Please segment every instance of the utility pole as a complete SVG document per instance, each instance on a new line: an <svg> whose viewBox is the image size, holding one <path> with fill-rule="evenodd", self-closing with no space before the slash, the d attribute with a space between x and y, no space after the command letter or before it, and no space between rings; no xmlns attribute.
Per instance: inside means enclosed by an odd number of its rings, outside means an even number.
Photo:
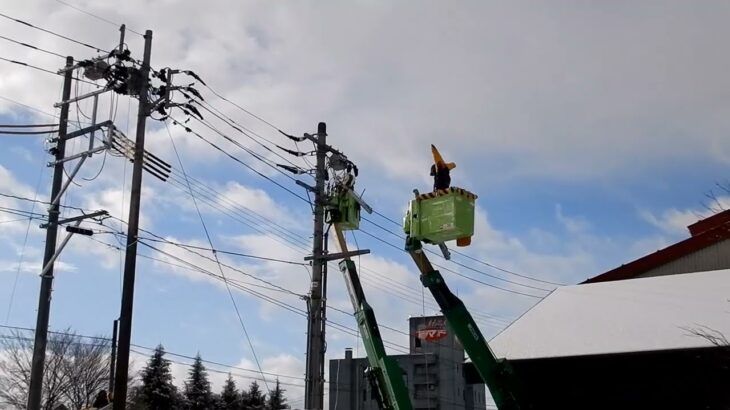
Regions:
<svg viewBox="0 0 730 410"><path fill-rule="evenodd" d="M42 389L50 310L50 306L53 282L54 264L56 256L56 246L60 208L60 200L56 200L61 192L64 172L65 144L68 124L69 104L65 104L61 107L59 123L58 140L55 150L55 162L51 193L51 205L49 209L48 226L46 233L45 248L38 307L37 320L35 331L35 335L27 409L32 410L40 410L42 398ZM69 55L66 60L62 100L66 101L70 99L73 74L71 68L75 62Z"/></svg>
<svg viewBox="0 0 730 410"><path fill-rule="evenodd" d="M307 362L305 382L305 410L322 410L324 399L324 359L325 353L326 263L324 251L324 218L326 197L325 184L328 177L326 163L328 148L326 138L326 126L325 122L319 122L317 136L312 136L316 146L316 165L314 197L314 225L312 267L312 278L309 301L308 318Z"/></svg>
<svg viewBox="0 0 730 410"><path fill-rule="evenodd" d="M116 357L118 330L118 325L119 321L114 319L113 326L113 330L111 346L110 365L109 388L108 392L112 392L114 388L114 381L116 361Z"/></svg>
<svg viewBox="0 0 730 410"><path fill-rule="evenodd" d="M115 373L115 387L113 391L113 410L124 410L126 406L127 387L132 324L133 304L139 221L144 152L144 146L146 119L149 114L149 106L148 95L151 51L152 31L147 29L144 36L145 42L143 60L141 68L142 83L138 93L139 101L133 169L130 203L122 296L120 318L120 327L117 358L117 365Z"/></svg>

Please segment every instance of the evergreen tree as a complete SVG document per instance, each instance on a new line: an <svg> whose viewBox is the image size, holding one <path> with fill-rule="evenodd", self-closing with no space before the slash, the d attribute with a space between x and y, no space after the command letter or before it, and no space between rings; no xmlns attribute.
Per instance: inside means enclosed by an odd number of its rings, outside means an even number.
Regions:
<svg viewBox="0 0 730 410"><path fill-rule="evenodd" d="M284 395L285 390L281 388L280 383L277 377L275 389L271 391L268 400L266 408L268 410L278 410L287 409L291 408L286 404L286 399Z"/></svg>
<svg viewBox="0 0 730 410"><path fill-rule="evenodd" d="M249 410L265 410L266 400L265 394L261 392L260 388L257 382L253 381L250 386L247 395L246 400L244 403L244 409Z"/></svg>
<svg viewBox="0 0 730 410"><path fill-rule="evenodd" d="M139 390L139 397L146 407L152 410L171 410L177 407L177 391L172 382L172 375L170 369L170 361L164 358L165 352L162 345L158 345L154 351L142 373L142 385Z"/></svg>
<svg viewBox="0 0 730 410"><path fill-rule="evenodd" d="M202 362L200 355L198 354L188 374L188 378L185 383L184 395L186 402L186 407L191 410L209 410L213 405L213 397L207 372Z"/></svg>
<svg viewBox="0 0 730 410"><path fill-rule="evenodd" d="M228 378L225 383L223 387L222 391L220 395L220 403L219 408L222 410L242 410L242 403L241 396L238 391L234 381L230 373L229 372Z"/></svg>
<svg viewBox="0 0 730 410"><path fill-rule="evenodd" d="M245 410L249 410L249 406L250 398L248 390L242 389L240 393L241 396L240 401L241 405L241 409Z"/></svg>

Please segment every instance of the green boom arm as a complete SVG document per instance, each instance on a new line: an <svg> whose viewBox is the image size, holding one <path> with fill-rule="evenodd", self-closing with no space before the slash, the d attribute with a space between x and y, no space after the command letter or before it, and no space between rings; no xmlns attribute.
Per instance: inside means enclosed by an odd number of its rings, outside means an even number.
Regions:
<svg viewBox="0 0 730 410"><path fill-rule="evenodd" d="M412 410L409 394L403 378L403 371L394 359L387 356L385 350L373 309L367 302L353 260L345 259L338 264L343 275L353 307L356 319L367 355L369 366L367 373L368 378L374 391L378 392L378 400L381 408L388 410ZM340 247L343 252L347 249L344 238L338 225L334 225Z"/></svg>
<svg viewBox="0 0 730 410"><path fill-rule="evenodd" d="M373 310L365 299L356 270L354 262L350 260L342 260L339 265L341 271L346 279L352 303L355 310L355 316L367 354L369 365L368 376L374 389L379 393L381 407L385 409L403 410L412 409L408 391L403 378L403 371L394 359L387 356Z"/></svg>
<svg viewBox="0 0 730 410"><path fill-rule="evenodd" d="M517 387L508 363L497 358L491 350L486 340L461 300L450 291L439 271L435 270L421 248L420 242L411 239L408 250L421 273L420 279L424 286L429 289L442 311L451 329L462 343L464 348L489 390L499 410L507 410L520 409L516 396L515 388Z"/></svg>

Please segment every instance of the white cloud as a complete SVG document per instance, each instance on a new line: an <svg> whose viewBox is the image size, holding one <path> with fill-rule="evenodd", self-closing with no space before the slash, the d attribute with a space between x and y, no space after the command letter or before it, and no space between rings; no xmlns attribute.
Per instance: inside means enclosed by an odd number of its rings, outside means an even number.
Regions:
<svg viewBox="0 0 730 410"><path fill-rule="evenodd" d="M204 248L187 250L170 243L159 243L151 244L164 253L150 252L157 258L168 263L154 261L154 265L165 271L180 275L196 282L205 281L221 288L226 286L221 277L221 268L232 291L244 294L248 298L253 298L259 303L260 309L259 319L272 320L284 311L272 304L270 300L277 300L300 309L304 308L298 295L307 293L309 279L304 268L300 266L282 264L275 262L243 258L218 253L218 258L221 262L220 268L212 252L203 249L209 248L208 243L198 240L183 240L168 236L167 241ZM236 241L229 242L226 248L220 247L221 250L252 254L249 248L241 247L252 238L238 239L238 247ZM274 252L277 248L285 252L281 245L273 241L269 241L273 247L266 252ZM262 236L252 243L267 243L267 236ZM196 267L201 268L204 272L198 271ZM283 256L279 252L278 259ZM286 290L294 292L289 294Z"/></svg>
<svg viewBox="0 0 730 410"><path fill-rule="evenodd" d="M16 272L20 269L20 272L39 274L42 270L43 265L41 260L30 261L24 260L20 265L18 261L0 260L0 272ZM78 270L78 267L73 264L57 260L54 264L54 272L73 272Z"/></svg>
<svg viewBox="0 0 730 410"><path fill-rule="evenodd" d="M0 192L4 194L25 198L33 199L35 197L34 193L34 189L18 180L9 169L0 164ZM4 212L0 212L0 221L2 229L0 236L8 237L25 231L28 223L27 218L21 221L22 216ZM43 214L44 210L43 206L34 205L30 202L4 196L0 196L0 207L12 210L19 210L32 211Z"/></svg>
<svg viewBox="0 0 730 410"><path fill-rule="evenodd" d="M661 231L674 237L686 236L690 235L686 227L702 219L709 217L715 212L704 207L697 207L695 208L679 209L673 208L667 209L661 212L652 212L648 210L640 210L639 214L641 218ZM707 205L713 208L730 209L730 196L719 196L711 203Z"/></svg>
<svg viewBox="0 0 730 410"><path fill-rule="evenodd" d="M104 210L108 212L110 216L126 221L129 215L130 197L128 190L124 191L119 187L112 187L108 188L103 188L98 191L87 188L85 191L83 207L90 210ZM143 205L140 212L139 223L141 227L148 228L152 228L152 220L148 215L149 209L155 208L152 206L158 204L163 200L153 188L147 185L144 189ZM117 220L110 224L118 225ZM126 224L124 230L126 233Z"/></svg>
<svg viewBox="0 0 730 410"><path fill-rule="evenodd" d="M703 218L701 214L698 214L696 210L686 210L682 211L675 209L669 209L657 215L649 211L640 211L640 216L646 221L663 232L674 235L688 235L687 226Z"/></svg>
<svg viewBox="0 0 730 410"><path fill-rule="evenodd" d="M556 204L555 208L556 218L570 234L575 234L583 232L590 228L590 224L584 217L576 216L568 216L563 213L562 207L560 204Z"/></svg>
<svg viewBox="0 0 730 410"><path fill-rule="evenodd" d="M78 5L114 21L127 22L134 30L154 29L153 66L191 68L222 93L291 133L313 132L319 120L328 121L329 143L343 149L360 167L373 201L410 197L411 186L428 183L429 143L435 143L448 158L458 159L461 185L487 187L528 177L589 181L623 174L638 175L648 167L688 160L719 162L730 159L723 90L729 87L723 41L730 34L726 10L678 1L658 5L615 2L605 7L574 7L466 2L458 6L428 0L415 9L411 3L292 3L208 1L203 9L193 2L178 4L132 0L124 2L89 2ZM556 218L572 236L569 240L538 228L523 236L494 225L485 211L478 209L475 242L465 253L514 271L561 282L575 282L599 271L607 261L626 261L626 252L639 253L662 243L661 238L607 238L591 231L584 219L556 210ZM362 269L363 282L383 324L403 328L400 312L418 312L418 307L392 294L419 297L422 288L409 261L377 255L362 257L363 265L388 279ZM55 2L8 2L5 13L107 48L117 43L117 29ZM60 78L0 62L0 94L52 112L51 104L59 98ZM228 181L223 194L290 229L304 219L266 193L245 184L250 172L244 171L240 178L210 178L211 187ZM129 176L120 160L110 158L99 180L81 190L85 207L105 209L126 220L129 206L119 185ZM533 300L485 287L443 272L471 308L510 317ZM168 215L171 204L182 210L183 222L194 211L188 197L145 176L144 228ZM303 268L220 256L227 263L300 292L307 292L308 276ZM282 244L289 239L270 233L236 237L221 248L300 261L303 254ZM172 126L171 131L189 173L216 168L225 158L198 139ZM94 52L9 21L5 35L82 59ZM289 141L256 120L206 93L208 100L246 126L281 144ZM150 122L147 147L177 167L166 130ZM689 210L672 210L646 218L667 232L684 233ZM63 60L8 44L8 56L54 70ZM330 303L349 311L349 304L336 271L331 270ZM209 131L204 134L272 177L282 177ZM215 263L163 244L161 248L217 273ZM278 162L282 161L249 139L224 128L242 144ZM0 166L0 191L13 190L31 197L33 190L26 186L10 187ZM134 126L126 127L127 103L122 99L116 121L133 138ZM173 231L170 239L207 247L207 242ZM127 41L136 58L141 55L141 38L129 31ZM20 108L0 99L0 113L19 115ZM522 283L535 283L479 265L481 270ZM353 337L332 332L334 355L337 342L352 344ZM202 274L168 267L172 272L202 281ZM261 319L275 319L271 305L262 302ZM102 251L108 263L117 262L116 252ZM25 225L3 224L3 231L24 229ZM454 268L473 277L490 281L477 273ZM516 290L526 288L497 281L500 285ZM134 122L136 106L132 101L129 114ZM539 237L548 251L530 241ZM28 84L45 91L28 93ZM103 98L101 112L108 112L108 101ZM355 327L351 317L340 320Z"/></svg>
<svg viewBox="0 0 730 410"><path fill-rule="evenodd" d="M477 207L475 223L475 230L476 234L470 247L466 249L467 253L506 269L517 272L522 272L527 275L544 280L569 283L578 279L595 269L593 257L579 246L585 244L585 236L591 236L585 233L581 238L575 237L571 242L564 242L562 247L555 252L543 253L533 251L518 238L495 228L491 224L485 211ZM524 284L551 287L548 285L543 285L494 270L489 271L495 275ZM529 292L528 288L520 288ZM505 283L496 282L501 285Z"/></svg>
<svg viewBox="0 0 730 410"><path fill-rule="evenodd" d="M721 114L722 91L729 81L723 69L730 57L718 52L727 33L726 12L708 3L698 7L675 1L662 7L615 2L603 13L592 7L536 7L532 5L468 2L458 7L427 1L416 10L408 3L370 4L301 3L293 4L208 2L203 10L189 5L147 4L132 0L119 8L100 3L82 5L91 11L156 31L153 64L194 69L225 94L288 130L312 131L319 119L330 121L331 142L341 146L360 162L407 181L422 172L427 161L417 148L433 142L451 150L464 164L479 159L479 168L499 166L499 179L525 175L580 179L625 172L637 173L648 164L697 156L713 161L724 161L730 148L724 138L730 125ZM62 5L33 1L9 6L8 13L54 29L61 20L66 34L109 47L116 42L116 29ZM42 89L57 88L59 79L3 64L0 91L8 95L24 95L22 86L32 80ZM89 51L18 25L8 25L9 33L45 47L83 55ZM47 67L57 67L60 59L15 47L13 55ZM24 96L34 105L49 106L54 95L38 93ZM271 130L241 112L233 111L241 121L261 132ZM130 32L128 38L132 51L139 57L142 41ZM709 30L714 36L698 35Z"/></svg>
<svg viewBox="0 0 730 410"><path fill-rule="evenodd" d="M282 206L274 201L266 191L260 189L247 187L237 182L230 181L226 185L220 196L216 199L218 203L224 206L230 206L231 201L271 220L277 221L281 221L281 223L291 225L292 223L290 213Z"/></svg>

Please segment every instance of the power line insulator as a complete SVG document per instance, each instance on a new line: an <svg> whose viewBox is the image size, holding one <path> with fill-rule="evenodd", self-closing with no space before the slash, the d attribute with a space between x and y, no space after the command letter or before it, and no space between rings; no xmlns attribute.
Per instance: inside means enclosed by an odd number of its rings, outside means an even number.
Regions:
<svg viewBox="0 0 730 410"><path fill-rule="evenodd" d="M275 144L276 147L294 156L301 157L307 155L309 154L303 152L291 150L283 147L277 144Z"/></svg>
<svg viewBox="0 0 730 410"><path fill-rule="evenodd" d="M307 172L307 171L296 167L282 164L276 164L276 166L284 169L296 175L300 175L308 173Z"/></svg>
<svg viewBox="0 0 730 410"><path fill-rule="evenodd" d="M284 131L280 130L278 130L281 134L292 140L296 142L301 142L305 140L306 138L306 136L300 137L296 137L286 133Z"/></svg>

